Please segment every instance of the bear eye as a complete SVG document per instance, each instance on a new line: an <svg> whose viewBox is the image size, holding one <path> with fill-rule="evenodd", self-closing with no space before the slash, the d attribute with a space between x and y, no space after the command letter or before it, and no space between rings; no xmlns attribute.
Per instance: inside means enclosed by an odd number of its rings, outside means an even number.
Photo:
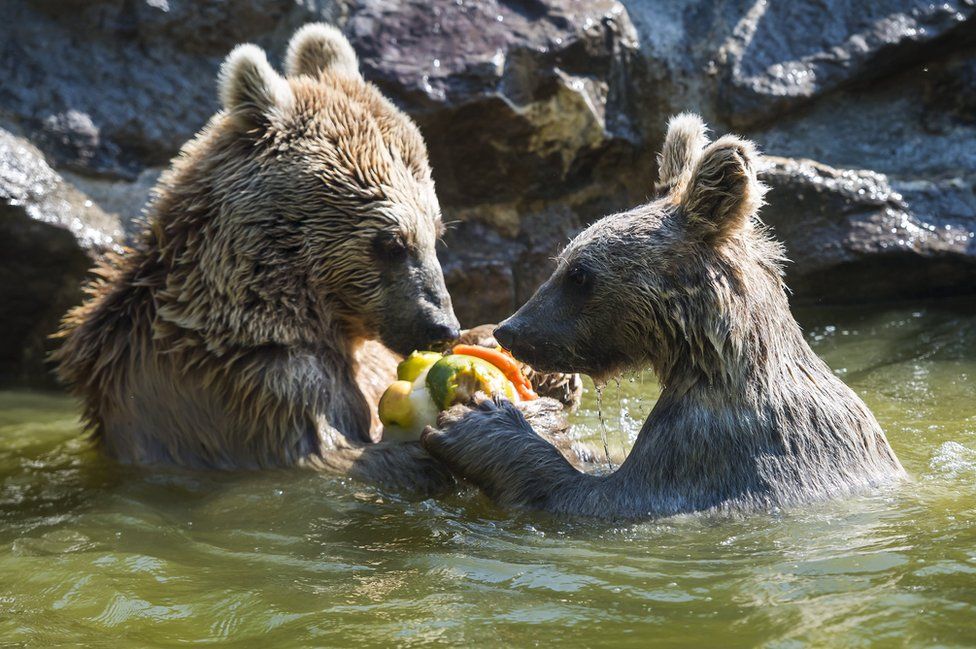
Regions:
<svg viewBox="0 0 976 649"><path fill-rule="evenodd" d="M590 286L592 282L592 273L586 268L579 264L574 264L569 270L566 277L570 284L580 289L584 289Z"/></svg>
<svg viewBox="0 0 976 649"><path fill-rule="evenodd" d="M373 241L373 249L379 258L389 261L402 261L407 255L408 251L408 247L403 237L398 233L391 233L386 232L378 234Z"/></svg>

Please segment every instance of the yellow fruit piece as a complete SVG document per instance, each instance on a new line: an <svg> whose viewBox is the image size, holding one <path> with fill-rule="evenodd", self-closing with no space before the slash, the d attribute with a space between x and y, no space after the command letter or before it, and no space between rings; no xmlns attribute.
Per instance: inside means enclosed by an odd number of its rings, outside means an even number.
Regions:
<svg viewBox="0 0 976 649"><path fill-rule="evenodd" d="M383 394L378 405L378 412L380 419L384 426L397 425L408 427L413 424L413 410L409 398L414 386L408 381L398 380L391 384Z"/></svg>
<svg viewBox="0 0 976 649"><path fill-rule="evenodd" d="M397 371L397 376L398 380L414 382L418 376L442 358L442 354L426 351L415 351L398 364Z"/></svg>
<svg viewBox="0 0 976 649"><path fill-rule="evenodd" d="M433 403L423 382L395 381L384 393L380 400L378 408L380 419L384 426L383 439L387 440L406 441L418 440L426 425L435 425L439 410Z"/></svg>

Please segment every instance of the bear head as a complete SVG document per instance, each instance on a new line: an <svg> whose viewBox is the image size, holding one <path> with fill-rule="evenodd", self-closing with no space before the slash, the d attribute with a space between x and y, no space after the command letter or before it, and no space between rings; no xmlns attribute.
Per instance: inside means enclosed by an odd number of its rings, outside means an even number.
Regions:
<svg viewBox="0 0 976 649"><path fill-rule="evenodd" d="M180 218L161 226L159 239L181 242L186 272L173 276L161 315L181 325L236 344L315 342L337 330L354 339L377 338L400 354L456 338L459 328L434 248L443 228L424 141L416 125L360 75L354 50L338 29L322 24L310 24L295 32L287 51L284 77L271 68L263 51L250 43L236 47L222 64L218 82L222 108L202 134L184 148L182 159L164 180L158 201L177 201L172 195L190 196L168 213L208 210L206 223L195 232L179 232Z"/></svg>
<svg viewBox="0 0 976 649"><path fill-rule="evenodd" d="M783 294L780 246L767 235L757 217L765 189L756 178L757 153L750 142L728 135L708 145L705 126L697 116L685 114L672 118L659 161L658 199L647 204L597 221L577 236L558 257L556 270L527 303L494 331L497 340L521 359L544 371L584 372L599 378L624 370L651 366L664 378L676 364L696 363L708 374L722 373L724 358L736 346L740 330L749 319L742 296L750 293Z"/></svg>

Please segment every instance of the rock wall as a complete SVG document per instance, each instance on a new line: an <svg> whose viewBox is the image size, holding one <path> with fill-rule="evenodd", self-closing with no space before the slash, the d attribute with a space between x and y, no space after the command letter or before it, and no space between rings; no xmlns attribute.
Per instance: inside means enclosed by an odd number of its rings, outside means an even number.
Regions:
<svg viewBox="0 0 976 649"><path fill-rule="evenodd" d="M41 152L27 141L0 130L0 299L4 303L0 321L0 376L4 383L44 384L51 380L43 362L50 346L48 335L55 330L63 313L83 298L79 280L85 277L94 257L107 251L122 237L122 229L118 219L104 212L82 193L63 180L46 162Z"/></svg>
<svg viewBox="0 0 976 649"><path fill-rule="evenodd" d="M77 287L90 260L129 234L159 170L216 108L214 76L222 57L239 41L257 42L279 60L289 34L304 21L324 20L340 24L357 49L365 73L418 121L427 139L446 220L454 222L441 255L460 318L468 324L497 320L521 304L550 272L551 256L580 228L601 215L644 201L655 173L654 155L668 115L684 110L700 111L718 134L732 129L754 138L771 157L765 180L772 188L764 215L791 251L789 277L796 301L871 301L973 292L976 270L976 1L960 0L937 4L905 0L588 0L8 0L0 35L0 192L7 253L0 258L0 292L8 305L0 339L0 383L44 382L44 340L61 310L80 297Z"/></svg>

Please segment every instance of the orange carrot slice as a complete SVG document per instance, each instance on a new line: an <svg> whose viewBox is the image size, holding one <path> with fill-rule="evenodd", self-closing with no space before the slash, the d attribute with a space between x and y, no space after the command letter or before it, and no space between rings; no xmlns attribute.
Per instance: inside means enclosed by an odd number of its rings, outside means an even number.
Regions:
<svg viewBox="0 0 976 649"><path fill-rule="evenodd" d="M517 361L512 357L504 352L476 345L457 345L451 350L455 354L473 356L486 361L497 367L514 386L521 399L526 400L538 399L538 395L534 392L529 381L522 373Z"/></svg>

